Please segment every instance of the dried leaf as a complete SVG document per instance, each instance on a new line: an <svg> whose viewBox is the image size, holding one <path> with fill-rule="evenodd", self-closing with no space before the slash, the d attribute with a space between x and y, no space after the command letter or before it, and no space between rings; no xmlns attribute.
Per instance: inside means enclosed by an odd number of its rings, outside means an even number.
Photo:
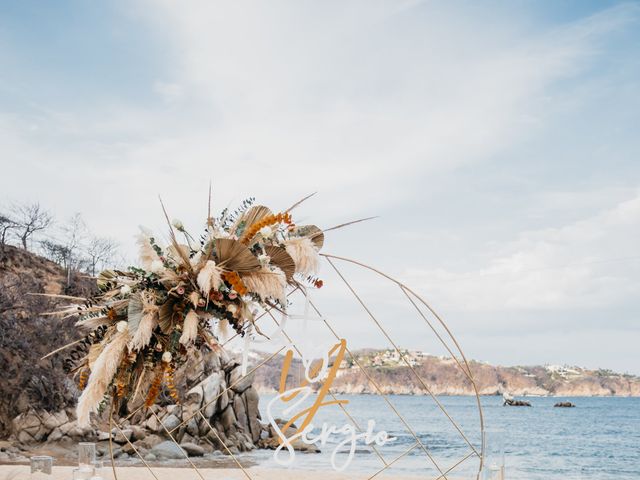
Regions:
<svg viewBox="0 0 640 480"><path fill-rule="evenodd" d="M266 253L270 258L270 263L281 269L285 274L288 282L292 280L296 267L293 259L284 248L273 246L266 246L265 249Z"/></svg>
<svg viewBox="0 0 640 480"><path fill-rule="evenodd" d="M218 260L216 263L221 267L228 271L245 272L249 272L254 271L260 268L260 263L248 248L237 240L229 239L216 239L216 255Z"/></svg>

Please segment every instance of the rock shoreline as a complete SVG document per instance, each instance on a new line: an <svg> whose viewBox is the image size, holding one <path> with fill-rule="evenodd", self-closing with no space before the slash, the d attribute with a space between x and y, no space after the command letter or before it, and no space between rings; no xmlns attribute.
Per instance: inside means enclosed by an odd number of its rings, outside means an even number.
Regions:
<svg viewBox="0 0 640 480"><path fill-rule="evenodd" d="M134 413L128 418L114 418L119 427L110 429L106 414L94 418L93 427L83 428L78 425L74 408L68 408L55 412L31 409L15 417L12 422L12 434L0 449L0 461L24 461L26 453L36 446L49 445L53 448L71 449L79 441L94 441L102 455L108 455L109 442L111 438L114 458L124 460L139 455L147 461L178 460L188 457L235 455L259 448L276 448L278 440L272 427L262 422L259 410L259 394L252 384L252 376L243 377L241 366L237 360L222 350L204 355L195 351L193 361L179 369L180 387L184 391L182 404L157 405L136 411L135 405L130 407ZM296 448L308 451L314 450L301 443Z"/></svg>

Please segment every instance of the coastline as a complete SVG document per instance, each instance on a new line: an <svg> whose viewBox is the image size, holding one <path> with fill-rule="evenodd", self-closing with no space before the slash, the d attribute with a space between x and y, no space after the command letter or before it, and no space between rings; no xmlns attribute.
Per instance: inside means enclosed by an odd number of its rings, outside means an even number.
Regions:
<svg viewBox="0 0 640 480"><path fill-rule="evenodd" d="M527 392L523 393L516 391L508 391L511 395L519 397L538 398L554 398L558 399L569 398L640 398L640 392L631 394L596 394L576 393L564 394L552 393L548 394L534 393ZM378 392L360 391L353 391L337 389L332 389L332 393L336 395L350 395L373 396L379 396ZM418 397L422 396L429 397L429 393L423 392L385 391L384 395L392 395L412 397ZM469 392L463 393L433 393L437 397L475 397L475 393ZM278 394L277 390L266 388L256 388L257 391L260 396L270 396ZM479 393L478 396L482 398L498 397L502 396L503 392L492 392L490 393Z"/></svg>

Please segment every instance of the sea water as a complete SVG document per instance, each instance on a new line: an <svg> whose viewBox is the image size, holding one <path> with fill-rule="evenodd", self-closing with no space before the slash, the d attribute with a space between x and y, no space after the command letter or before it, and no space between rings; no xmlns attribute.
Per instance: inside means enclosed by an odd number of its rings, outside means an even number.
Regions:
<svg viewBox="0 0 640 480"><path fill-rule="evenodd" d="M533 407L502 407L502 397L481 397L485 428L502 430L507 479L528 480L583 479L606 480L640 479L640 398L579 398L527 397ZM434 399L429 396L409 396L389 395L386 402L382 397L371 395L339 395L338 398L350 400L345 408L355 421L366 429L368 420L375 420L377 430L383 430L397 439L374 451L366 445L359 445L348 471L372 474L390 464L382 475L388 478L406 474L435 477L444 471L449 479L474 478L480 462L473 449L479 452L481 447L480 420L475 397L440 396ZM340 440L336 438L323 447L321 454L299 453L290 468L331 469L330 455ZM340 426L350 421L339 406L321 407L312 424L320 427L324 422ZM265 467L276 466L269 451L258 451L250 455ZM558 401L572 401L577 408L553 408ZM272 397L263 394L260 403L262 410ZM337 455L348 455L346 449Z"/></svg>

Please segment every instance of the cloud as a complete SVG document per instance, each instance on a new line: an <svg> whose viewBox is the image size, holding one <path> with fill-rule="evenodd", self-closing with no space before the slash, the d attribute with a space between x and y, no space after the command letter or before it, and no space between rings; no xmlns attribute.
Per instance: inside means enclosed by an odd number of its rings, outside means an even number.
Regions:
<svg viewBox="0 0 640 480"><path fill-rule="evenodd" d="M640 235L640 193L594 216L561 227L522 232L514 240L495 243L490 250L485 252L485 266L470 271L457 271L408 269L406 276L446 307L462 310L504 312L502 317L509 317L508 311L519 310L557 311L586 310L625 305L640 295L640 256L637 252L636 240Z"/></svg>

